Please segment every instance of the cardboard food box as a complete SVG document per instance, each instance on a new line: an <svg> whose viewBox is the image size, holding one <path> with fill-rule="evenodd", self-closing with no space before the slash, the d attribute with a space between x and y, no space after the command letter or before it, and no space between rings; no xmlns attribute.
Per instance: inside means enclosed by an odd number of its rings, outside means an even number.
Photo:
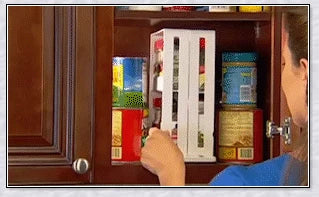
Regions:
<svg viewBox="0 0 319 197"><path fill-rule="evenodd" d="M112 161L128 161L126 162L138 161L140 160L141 146L142 129L143 113L143 109L113 109L112 114Z"/></svg>

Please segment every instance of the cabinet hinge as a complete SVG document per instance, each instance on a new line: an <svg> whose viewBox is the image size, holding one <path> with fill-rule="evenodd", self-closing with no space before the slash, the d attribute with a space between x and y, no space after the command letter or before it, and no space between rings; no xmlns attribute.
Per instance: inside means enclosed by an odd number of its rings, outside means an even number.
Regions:
<svg viewBox="0 0 319 197"><path fill-rule="evenodd" d="M273 138L275 134L276 135L278 134L282 136L284 139L285 144L291 144L291 117L289 117L285 119L282 127L279 127L274 124L274 122L268 120L266 123L266 136L269 138Z"/></svg>

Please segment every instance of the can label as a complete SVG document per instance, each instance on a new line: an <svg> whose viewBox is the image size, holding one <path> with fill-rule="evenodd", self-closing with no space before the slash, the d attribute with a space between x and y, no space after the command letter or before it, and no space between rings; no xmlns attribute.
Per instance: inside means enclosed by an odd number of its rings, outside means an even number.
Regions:
<svg viewBox="0 0 319 197"><path fill-rule="evenodd" d="M127 162L132 161L139 161L140 159L142 135L143 123L143 109L135 110L120 109L122 110L112 110L112 142L111 157L112 161L123 161Z"/></svg>
<svg viewBox="0 0 319 197"><path fill-rule="evenodd" d="M230 105L256 105L257 96L256 92L257 74L257 68L253 66L243 66L239 65L233 66L227 66L230 64L223 64L223 81L222 88L223 86L222 100L223 104Z"/></svg>
<svg viewBox="0 0 319 197"><path fill-rule="evenodd" d="M122 112L113 110L112 113L112 159L122 159Z"/></svg>
<svg viewBox="0 0 319 197"><path fill-rule="evenodd" d="M239 11L242 12L261 12L262 10L262 6L239 6Z"/></svg>
<svg viewBox="0 0 319 197"><path fill-rule="evenodd" d="M119 98L123 93L123 65L121 64L117 64L113 65L113 97L113 103L117 103L119 102Z"/></svg>
<svg viewBox="0 0 319 197"><path fill-rule="evenodd" d="M163 6L163 10L170 11L192 11L194 8L194 6Z"/></svg>
<svg viewBox="0 0 319 197"><path fill-rule="evenodd" d="M245 160L253 160L253 149L254 149L253 145L254 137L253 133L254 127L254 121L253 112L223 111L221 111L219 115L219 147L220 145L219 152L219 159L234 160L238 159Z"/></svg>
<svg viewBox="0 0 319 197"><path fill-rule="evenodd" d="M253 155L254 155L253 153L254 149L252 148L238 148L238 154L237 156L239 160L252 160L254 159Z"/></svg>
<svg viewBox="0 0 319 197"><path fill-rule="evenodd" d="M260 109L255 109L251 110L225 110L219 111L218 116L217 149L218 157L219 161L224 162L234 162L253 163L262 161L263 157L263 111Z"/></svg>
<svg viewBox="0 0 319 197"><path fill-rule="evenodd" d="M220 147L219 150L219 159L228 160L235 160L236 158L236 148L230 147Z"/></svg>
<svg viewBox="0 0 319 197"><path fill-rule="evenodd" d="M234 6L209 6L209 11L212 12L227 12L236 11L236 7Z"/></svg>
<svg viewBox="0 0 319 197"><path fill-rule="evenodd" d="M140 108L146 106L147 96L147 77L146 58L140 57L114 57L113 60L113 107Z"/></svg>

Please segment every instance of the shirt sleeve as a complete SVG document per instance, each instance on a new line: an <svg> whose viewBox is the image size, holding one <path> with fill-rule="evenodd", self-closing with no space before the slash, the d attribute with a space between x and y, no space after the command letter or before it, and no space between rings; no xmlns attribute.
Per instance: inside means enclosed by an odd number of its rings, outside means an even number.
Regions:
<svg viewBox="0 0 319 197"><path fill-rule="evenodd" d="M209 184L211 186L243 186L245 185L245 181L242 176L240 172L240 171L244 170L240 167L242 166L230 166L224 170L215 177L212 180Z"/></svg>
<svg viewBox="0 0 319 197"><path fill-rule="evenodd" d="M287 174L286 169L288 165L292 169L297 166L297 169L301 169L301 167L290 161L290 155L286 154L279 157L265 161L264 162L248 166L240 166L242 165L235 166L231 166L220 172L217 176L213 178L209 185L214 186L275 186L288 184L289 185L296 185L298 178L295 178L297 173L295 173L296 170L289 170L293 172L288 172L288 182L286 183L283 181Z"/></svg>

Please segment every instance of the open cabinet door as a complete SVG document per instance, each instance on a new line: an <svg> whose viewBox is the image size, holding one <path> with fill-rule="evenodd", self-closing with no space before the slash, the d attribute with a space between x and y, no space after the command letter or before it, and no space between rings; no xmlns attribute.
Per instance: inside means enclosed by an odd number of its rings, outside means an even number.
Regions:
<svg viewBox="0 0 319 197"><path fill-rule="evenodd" d="M280 127L282 127L285 123L286 122L290 120L291 139L285 139L284 137L280 137L280 154L288 153L289 152L293 151L293 148L297 142L300 135L301 128L294 124L291 118L292 118L292 116L289 110L287 102L286 97L281 86L280 87ZM281 73L282 73L284 66L283 66L280 61ZM281 28L281 35L283 32L283 28ZM281 21L282 19L282 13L281 15ZM281 47L281 52L282 50L282 45ZM282 62L281 58L280 59Z"/></svg>
<svg viewBox="0 0 319 197"><path fill-rule="evenodd" d="M286 98L281 86L281 75L283 68L281 61L281 44L282 22L282 12L281 7L276 7L274 10L272 17L273 17L272 23L272 36L276 39L272 39L272 47L271 84L271 108L270 119L274 124L275 126L282 127L287 119L291 116L287 103ZM290 131L291 129L291 137L289 143L283 136L275 135L270 141L270 158L276 157L282 154L292 151L294 145L297 141L299 137L301 128L295 125L291 119Z"/></svg>

